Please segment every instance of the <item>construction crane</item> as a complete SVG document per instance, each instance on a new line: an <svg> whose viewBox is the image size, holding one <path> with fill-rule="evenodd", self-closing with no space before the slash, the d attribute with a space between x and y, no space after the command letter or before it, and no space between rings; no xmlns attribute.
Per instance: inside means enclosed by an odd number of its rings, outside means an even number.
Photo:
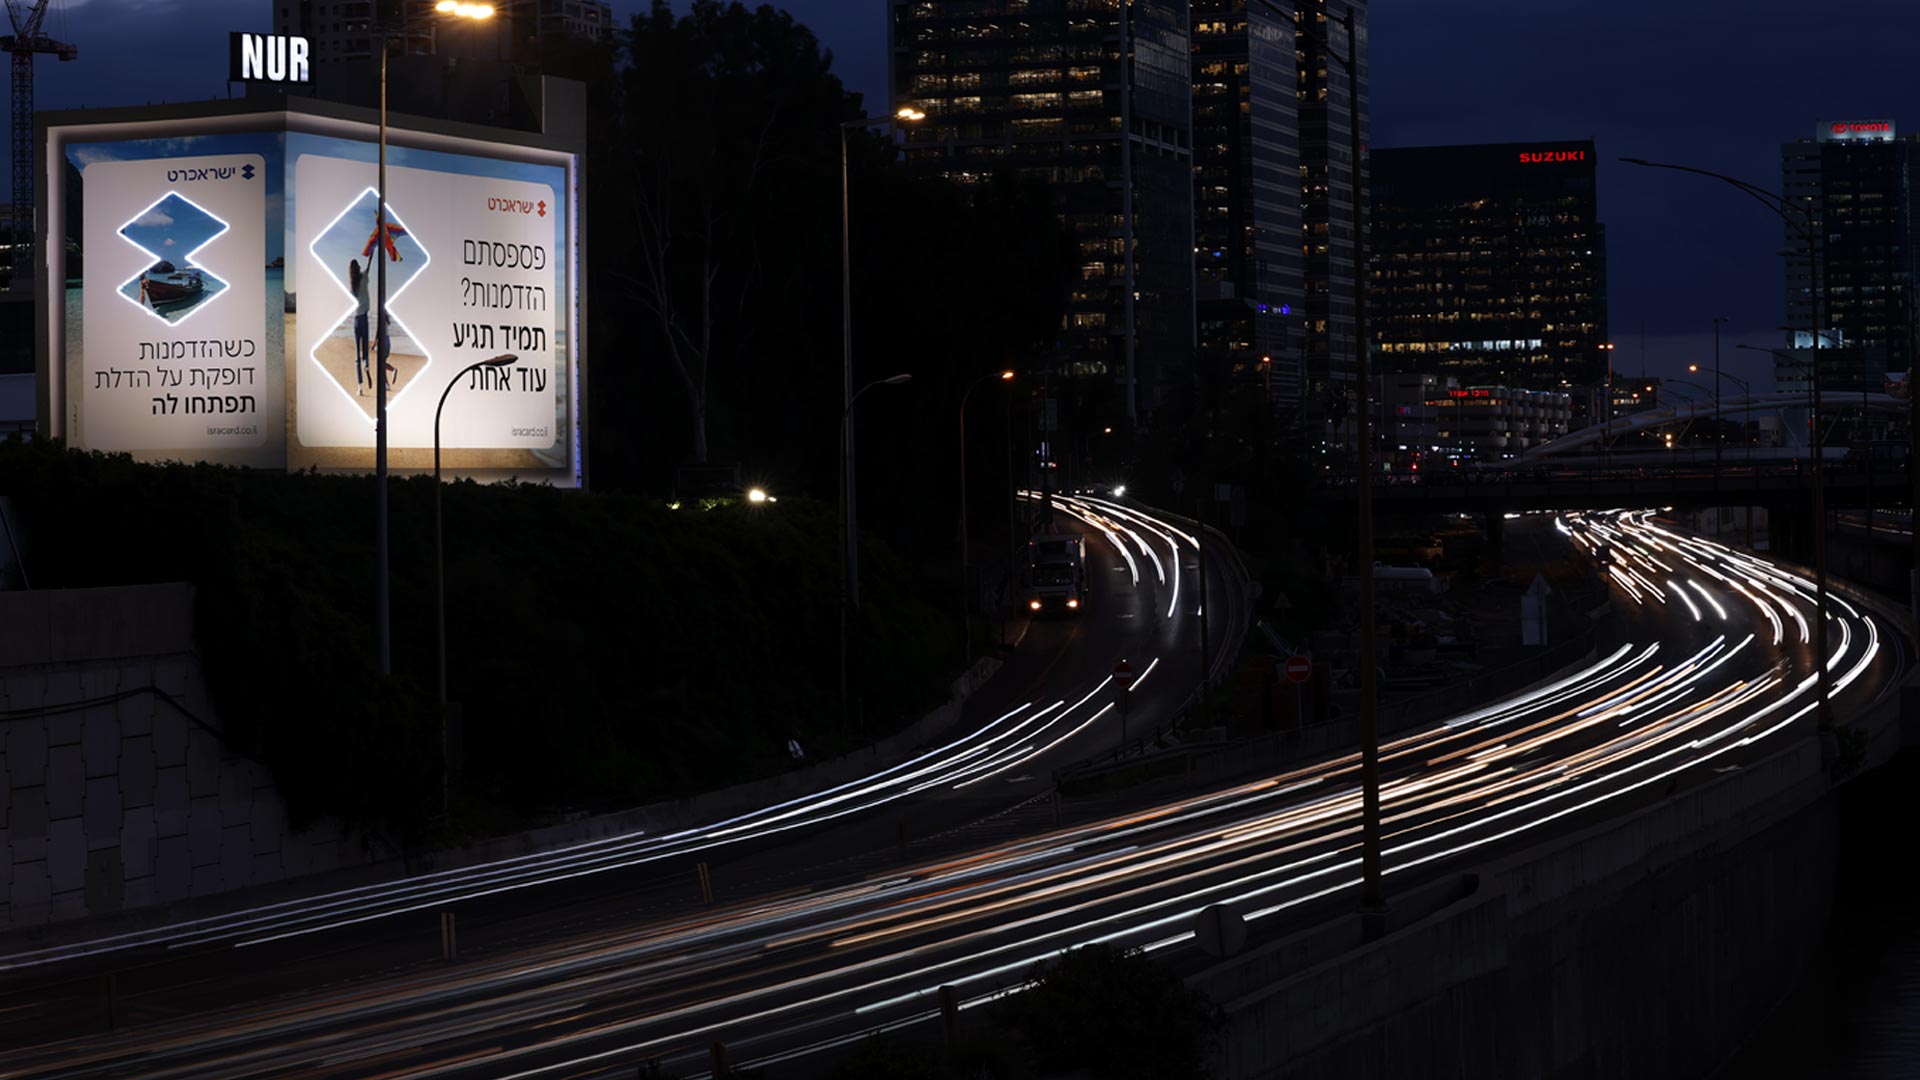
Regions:
<svg viewBox="0 0 1920 1080"><path fill-rule="evenodd" d="M41 31L50 0L5 0L14 34L0 37L0 50L11 54L11 138L12 186L11 251L12 279L15 287L32 279L32 265L34 192L33 95L34 55L50 54L65 62L77 58L77 46L55 40Z"/></svg>

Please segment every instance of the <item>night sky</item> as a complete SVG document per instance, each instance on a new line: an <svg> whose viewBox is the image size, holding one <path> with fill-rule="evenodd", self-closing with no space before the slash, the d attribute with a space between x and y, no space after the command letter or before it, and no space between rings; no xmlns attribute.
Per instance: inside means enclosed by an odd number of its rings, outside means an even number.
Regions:
<svg viewBox="0 0 1920 1080"><path fill-rule="evenodd" d="M1372 6L1371 105L1374 142L1378 147L1593 137L1600 153L1600 210L1609 238L1611 328L1621 371L1637 371L1643 348L1649 373L1679 373L1690 360L1711 361L1712 317L1728 316L1725 340L1773 346L1781 342L1783 229L1776 217L1731 188L1703 178L1618 165L1618 155L1663 160L1729 173L1776 190L1780 184L1779 144L1811 134L1824 119L1889 119L1903 131L1920 131L1920 82L1905 72L1920 34L1920 4L1912 0L1482 0L1376 0ZM79 61L39 61L38 107L62 108L189 100L223 95L228 29L270 29L270 0L56 0L47 30L81 48ZM885 0L789 0L786 6L818 32L851 88L885 99ZM1724 360L1728 371L1757 372L1754 353L1732 352ZM644 7L631 0L615 0L619 17Z"/></svg>

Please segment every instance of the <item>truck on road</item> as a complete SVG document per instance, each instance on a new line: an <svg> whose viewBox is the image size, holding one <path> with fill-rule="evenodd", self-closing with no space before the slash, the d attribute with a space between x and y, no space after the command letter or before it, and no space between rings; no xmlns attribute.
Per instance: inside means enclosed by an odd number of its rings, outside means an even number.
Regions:
<svg viewBox="0 0 1920 1080"><path fill-rule="evenodd" d="M1026 602L1030 612L1063 611L1076 614L1084 605L1086 598L1085 537L1070 533L1046 533L1033 535L1029 540L1026 576Z"/></svg>

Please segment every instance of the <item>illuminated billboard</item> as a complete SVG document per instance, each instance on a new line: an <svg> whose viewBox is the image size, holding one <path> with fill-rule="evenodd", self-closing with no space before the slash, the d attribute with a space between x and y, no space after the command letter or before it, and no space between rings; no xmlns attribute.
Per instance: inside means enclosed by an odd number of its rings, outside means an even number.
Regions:
<svg viewBox="0 0 1920 1080"><path fill-rule="evenodd" d="M1824 121L1816 127L1816 135L1820 141L1879 142L1893 141L1896 134L1895 124L1889 120Z"/></svg>
<svg viewBox="0 0 1920 1080"><path fill-rule="evenodd" d="M368 125L293 111L260 111L248 116L48 125L49 220L69 222L67 243L48 246L49 319L52 433L77 447L128 452L139 458L359 473L374 468L379 335L371 315L385 269L389 466L400 471L431 468L436 408L446 395L439 429L446 465L454 474L578 485L583 480L577 154L545 146L400 129L390 135L387 156L387 231L378 230L378 149ZM512 360L461 374L471 363L505 356Z"/></svg>
<svg viewBox="0 0 1920 1080"><path fill-rule="evenodd" d="M269 431L283 410L271 389L269 314L266 299L266 155L230 145L227 152L127 160L104 156L85 159L84 278L70 283L66 294L69 360L86 407L72 441L93 449L123 451L227 452L214 459L257 465L270 465Z"/></svg>

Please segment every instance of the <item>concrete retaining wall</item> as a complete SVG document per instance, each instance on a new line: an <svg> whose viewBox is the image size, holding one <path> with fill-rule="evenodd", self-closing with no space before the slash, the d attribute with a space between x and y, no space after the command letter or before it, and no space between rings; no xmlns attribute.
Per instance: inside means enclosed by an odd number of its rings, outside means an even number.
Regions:
<svg viewBox="0 0 1920 1080"><path fill-rule="evenodd" d="M0 874L0 932L44 928L85 917L123 913L139 924L213 912L242 898L235 893L330 871L329 885L361 885L644 830L655 833L703 824L847 782L907 758L958 728L963 700L999 668L998 659L983 659L953 685L953 699L906 729L862 752L724 790L409 857L375 849L336 823L295 831L265 768L224 745L193 646L194 599L190 586L175 584L87 590L0 592Z"/></svg>
<svg viewBox="0 0 1920 1080"><path fill-rule="evenodd" d="M1337 1076L1345 1078L1485 1077L1622 1078L1704 1075L1747 1036L1809 963L1832 905L1835 822L1819 742L1809 734L1771 757L1556 843L1517 854L1483 870L1471 894L1363 946L1351 916L1223 962L1192 980L1224 1004L1231 1017L1224 1073L1235 1080ZM1316 963L1314 955L1346 950Z"/></svg>
<svg viewBox="0 0 1920 1080"><path fill-rule="evenodd" d="M264 767L228 751L214 729L196 724L168 700L203 718L212 715L192 643L193 594L184 584L115 589L0 593L0 850L0 929L11 929L196 898L364 861L360 846L335 825L295 831Z"/></svg>

